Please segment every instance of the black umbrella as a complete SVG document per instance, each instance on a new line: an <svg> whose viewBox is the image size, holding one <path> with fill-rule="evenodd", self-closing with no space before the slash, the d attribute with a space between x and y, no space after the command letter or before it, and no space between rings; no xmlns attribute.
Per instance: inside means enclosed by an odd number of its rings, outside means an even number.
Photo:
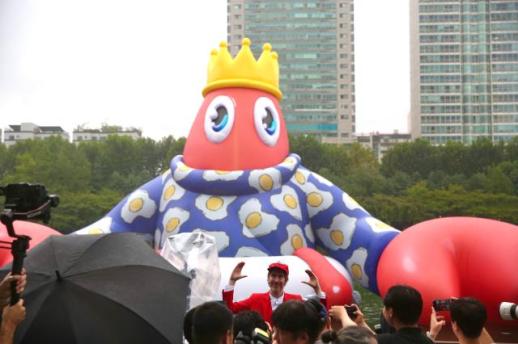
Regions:
<svg viewBox="0 0 518 344"><path fill-rule="evenodd" d="M181 343L183 318L186 310L189 278L156 254L140 235L131 232L105 235L74 235L50 237L27 254L25 265L28 276L28 283L23 296L28 315L16 331L16 343Z"/></svg>

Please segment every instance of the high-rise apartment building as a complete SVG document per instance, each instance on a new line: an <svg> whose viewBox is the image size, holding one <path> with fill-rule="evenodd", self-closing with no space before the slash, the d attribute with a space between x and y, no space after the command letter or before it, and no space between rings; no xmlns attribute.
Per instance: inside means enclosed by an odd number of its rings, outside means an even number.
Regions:
<svg viewBox="0 0 518 344"><path fill-rule="evenodd" d="M448 140L469 143L481 137L487 137L496 142L509 140L518 134L518 0L410 0L411 22L411 75L412 80L411 131L414 138L419 137L427 139L436 144L442 144Z"/></svg>
<svg viewBox="0 0 518 344"><path fill-rule="evenodd" d="M278 52L280 65L280 86L284 96L281 104L289 133L305 133L318 135L325 142L339 143L352 141L355 128L354 51L353 0L308 0L304 1L290 0L227 0L228 8L228 41L232 55L237 54L243 37L251 38L253 53L258 57L265 42L271 43L274 50Z"/></svg>

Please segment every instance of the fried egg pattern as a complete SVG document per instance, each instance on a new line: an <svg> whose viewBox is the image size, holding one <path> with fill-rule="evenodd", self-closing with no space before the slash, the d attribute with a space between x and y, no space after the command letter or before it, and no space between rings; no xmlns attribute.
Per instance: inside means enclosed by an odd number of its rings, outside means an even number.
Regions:
<svg viewBox="0 0 518 344"><path fill-rule="evenodd" d="M165 232L168 236L177 233L181 229L185 222L189 219L190 215L189 211L185 210L181 208L175 207L176 208L171 208L166 211L163 218L162 222L162 226Z"/></svg>
<svg viewBox="0 0 518 344"><path fill-rule="evenodd" d="M277 210L286 212L296 219L298 220L302 220L302 218L300 206L298 196L294 189L288 186L283 186L281 190L280 194L275 195L271 196L271 203Z"/></svg>
<svg viewBox="0 0 518 344"><path fill-rule="evenodd" d="M211 181L219 181L217 180L226 181L232 181L238 179L243 173L243 171L224 171L208 170L203 172L203 179L210 182Z"/></svg>
<svg viewBox="0 0 518 344"><path fill-rule="evenodd" d="M342 199L345 205L345 207L351 210L359 209L364 210L357 202L346 193L344 192L342 196Z"/></svg>
<svg viewBox="0 0 518 344"><path fill-rule="evenodd" d="M358 282L364 287L369 287L369 278L365 271L365 263L367 259L368 253L366 248L360 247L354 251L352 255L346 262L346 266L351 275L354 280Z"/></svg>
<svg viewBox="0 0 518 344"><path fill-rule="evenodd" d="M281 186L281 175L280 171L274 168L270 168L262 170L254 170L250 172L249 181L250 186L251 186L260 192L268 192Z"/></svg>
<svg viewBox="0 0 518 344"><path fill-rule="evenodd" d="M121 216L124 221L128 223L132 223L136 217L142 216L140 217L150 218L154 215L157 207L155 202L149 196L148 191L140 189L131 194L128 198L125 204L122 208L121 212Z"/></svg>
<svg viewBox="0 0 518 344"><path fill-rule="evenodd" d="M182 159L178 159L177 163L176 168L173 169L173 176L176 181L178 181L183 179L187 177L193 170L193 169L189 167L180 160Z"/></svg>
<svg viewBox="0 0 518 344"><path fill-rule="evenodd" d="M211 220L219 220L224 218L228 216L227 208L229 204L233 202L237 198L234 196L219 196L201 195L196 198L195 202L195 206L204 214L204 216Z"/></svg>
<svg viewBox="0 0 518 344"><path fill-rule="evenodd" d="M369 216L365 218L365 220L373 231L378 233L387 232L391 232L395 231L398 232L397 230L385 223L375 218Z"/></svg>
<svg viewBox="0 0 518 344"><path fill-rule="evenodd" d="M96 222L80 230L81 231L75 232L78 234L101 234L110 233L111 231L112 218L110 217L104 217Z"/></svg>
<svg viewBox="0 0 518 344"><path fill-rule="evenodd" d="M298 226L294 224L287 225L288 238L285 242L281 244L281 248L280 250L282 255L292 255L297 249L308 246L303 234L302 229Z"/></svg>
<svg viewBox="0 0 518 344"><path fill-rule="evenodd" d="M239 218L242 225L242 231L244 236L250 238L265 236L278 228L279 219L275 216L262 211L261 204L258 199L252 198L243 204L239 210Z"/></svg>
<svg viewBox="0 0 518 344"><path fill-rule="evenodd" d="M171 178L166 181L166 182L163 188L161 197L160 198L160 204L159 209L162 213L166 207L169 202L182 198L186 191L180 186Z"/></svg>
<svg viewBox="0 0 518 344"><path fill-rule="evenodd" d="M348 248L351 243L352 237L355 229L356 223L356 218L350 217L344 214L339 214L334 217L330 228L321 228L317 230L317 235L327 248L334 250L342 249L344 250Z"/></svg>
<svg viewBox="0 0 518 344"><path fill-rule="evenodd" d="M312 183L306 182L303 189L306 194L306 203L308 211L310 217L314 216L320 212L326 210L332 206L333 202L333 197L330 192L324 191L318 188Z"/></svg>

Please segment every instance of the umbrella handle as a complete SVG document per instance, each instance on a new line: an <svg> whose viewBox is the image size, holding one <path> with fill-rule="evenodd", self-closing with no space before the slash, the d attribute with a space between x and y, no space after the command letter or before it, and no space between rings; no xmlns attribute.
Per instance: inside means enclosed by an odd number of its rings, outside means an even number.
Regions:
<svg viewBox="0 0 518 344"><path fill-rule="evenodd" d="M22 235L12 242L11 252L13 256L13 260L11 272L12 275L20 275L22 271L23 267L23 262L26 255L26 252L29 247L29 243L30 237L24 236ZM11 281L10 287L11 291L10 305L14 305L19 301L20 297L16 290L17 281Z"/></svg>

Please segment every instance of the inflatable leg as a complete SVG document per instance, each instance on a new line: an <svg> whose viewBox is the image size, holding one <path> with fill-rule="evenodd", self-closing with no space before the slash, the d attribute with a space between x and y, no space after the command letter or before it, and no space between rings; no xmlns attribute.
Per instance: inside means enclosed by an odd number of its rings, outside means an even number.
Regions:
<svg viewBox="0 0 518 344"><path fill-rule="evenodd" d="M417 224L404 231L389 244L383 253L378 266L378 283L382 297L393 284L407 284L419 290L423 298L423 312L420 321L424 325L428 324L432 300L468 296L479 299L487 307L489 324L501 322L498 311L499 303L505 301L518 302L518 276L517 272L518 252L518 226L498 221L478 218L459 217L436 219Z"/></svg>

